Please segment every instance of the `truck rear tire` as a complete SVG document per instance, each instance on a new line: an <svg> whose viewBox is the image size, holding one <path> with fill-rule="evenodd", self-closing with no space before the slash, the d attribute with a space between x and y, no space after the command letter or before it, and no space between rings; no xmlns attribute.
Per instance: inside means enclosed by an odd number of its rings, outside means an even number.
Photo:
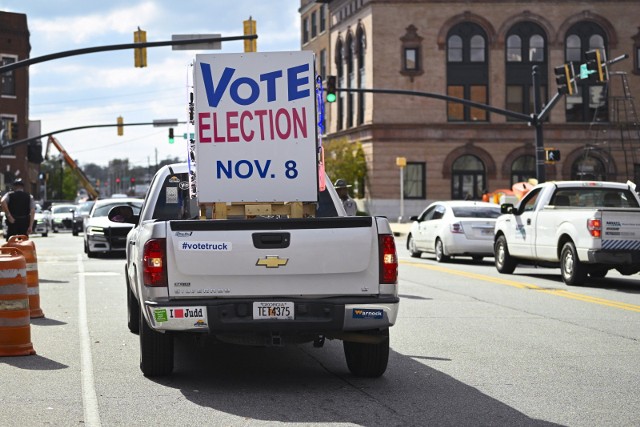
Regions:
<svg viewBox="0 0 640 427"><path fill-rule="evenodd" d="M409 250L411 257L420 258L422 253L422 252L416 249L415 240L414 242L413 236L409 233L407 244L407 249Z"/></svg>
<svg viewBox="0 0 640 427"><path fill-rule="evenodd" d="M129 285L128 279L126 284L127 292L128 319L128 328L131 332L135 334L139 334L140 318L140 311L139 307L138 302Z"/></svg>
<svg viewBox="0 0 640 427"><path fill-rule="evenodd" d="M507 244L506 239L503 235L500 235L497 240L494 246L495 265L498 272L502 274L512 274L517 266L517 262L515 258L511 257L508 248Z"/></svg>
<svg viewBox="0 0 640 427"><path fill-rule="evenodd" d="M588 272L586 265L580 262L573 242L568 242L564 244L561 253L561 257L560 261L561 273L562 278L565 284L571 286L582 285L585 280L586 280Z"/></svg>
<svg viewBox="0 0 640 427"><path fill-rule="evenodd" d="M384 337L383 341L377 344L370 344L355 342L343 341L344 352L348 368L353 375L360 377L366 377L373 378L380 377L386 370L388 364L389 352L389 331L388 328L375 333Z"/></svg>
<svg viewBox="0 0 640 427"><path fill-rule="evenodd" d="M174 348L173 337L165 333L161 333L151 329L144 318L141 310L139 310L140 314L139 320L140 324L140 369L146 377L164 376L172 373L174 362Z"/></svg>

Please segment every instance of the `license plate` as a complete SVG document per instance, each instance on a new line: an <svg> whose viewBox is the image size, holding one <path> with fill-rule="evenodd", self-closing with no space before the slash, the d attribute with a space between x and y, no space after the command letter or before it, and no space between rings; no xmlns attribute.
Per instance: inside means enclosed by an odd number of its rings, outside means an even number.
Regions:
<svg viewBox="0 0 640 427"><path fill-rule="evenodd" d="M253 302L253 318L257 320L260 319L273 319L294 320L294 302Z"/></svg>
<svg viewBox="0 0 640 427"><path fill-rule="evenodd" d="M485 236L489 235L493 235L494 234L494 230L492 229L482 229L481 231L481 235Z"/></svg>

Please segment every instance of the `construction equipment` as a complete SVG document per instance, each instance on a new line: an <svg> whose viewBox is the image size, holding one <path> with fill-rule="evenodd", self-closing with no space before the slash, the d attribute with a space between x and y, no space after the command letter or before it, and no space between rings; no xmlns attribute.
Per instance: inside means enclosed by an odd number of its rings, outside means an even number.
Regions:
<svg viewBox="0 0 640 427"><path fill-rule="evenodd" d="M80 181L83 187L86 189L90 199L95 200L99 197L99 193L94 187L84 173L78 166L76 162L70 157L66 151L61 145L59 141L53 136L49 136L45 153L45 159L48 159L49 150L52 143L62 156L67 164L76 175Z"/></svg>

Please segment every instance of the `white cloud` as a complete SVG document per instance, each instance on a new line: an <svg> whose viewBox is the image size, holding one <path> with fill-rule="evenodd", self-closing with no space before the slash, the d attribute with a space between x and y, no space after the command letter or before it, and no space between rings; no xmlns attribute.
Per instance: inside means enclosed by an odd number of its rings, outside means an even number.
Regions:
<svg viewBox="0 0 640 427"><path fill-rule="evenodd" d="M96 37L112 33L132 33L143 20L147 21L155 19L159 14L159 8L152 2L146 2L127 8L120 7L105 13L97 13L80 16L60 16L52 18L37 18L29 22L31 32L38 32L40 37L52 45L64 40L69 40L76 44L82 44Z"/></svg>

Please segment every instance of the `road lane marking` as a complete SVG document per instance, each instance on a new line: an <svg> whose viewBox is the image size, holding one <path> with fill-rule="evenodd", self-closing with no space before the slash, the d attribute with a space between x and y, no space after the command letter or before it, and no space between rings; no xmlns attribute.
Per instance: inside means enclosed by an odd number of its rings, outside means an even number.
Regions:
<svg viewBox="0 0 640 427"><path fill-rule="evenodd" d="M79 284L78 289L79 304L78 308L78 319L80 340L81 358L81 372L82 392L84 415L84 426L97 427L101 426L93 373L93 368L90 337L88 325L85 278L82 255L78 254L77 259Z"/></svg>
<svg viewBox="0 0 640 427"><path fill-rule="evenodd" d="M400 263L405 265L437 271L483 281L522 289L533 290L556 296L610 307L635 312L640 312L640 306L586 295L560 289L547 289L536 285L519 282L512 280L488 276L476 273L466 272L440 266L426 264L406 261L401 260Z"/></svg>

